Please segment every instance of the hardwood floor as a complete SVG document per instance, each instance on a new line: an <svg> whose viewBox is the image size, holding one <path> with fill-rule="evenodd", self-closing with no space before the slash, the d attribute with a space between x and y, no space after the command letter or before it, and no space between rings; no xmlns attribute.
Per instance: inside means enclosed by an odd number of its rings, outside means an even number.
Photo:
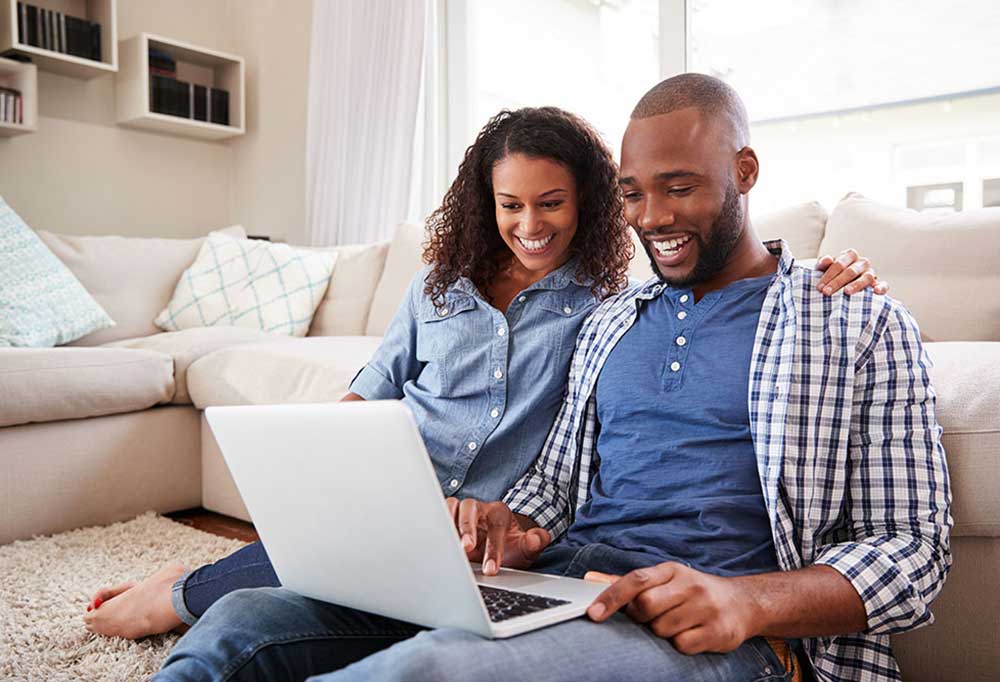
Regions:
<svg viewBox="0 0 1000 682"><path fill-rule="evenodd" d="M195 508L163 515L172 520L218 536L249 542L258 541L259 537L255 530L253 525L242 520L212 512L202 508Z"/></svg>

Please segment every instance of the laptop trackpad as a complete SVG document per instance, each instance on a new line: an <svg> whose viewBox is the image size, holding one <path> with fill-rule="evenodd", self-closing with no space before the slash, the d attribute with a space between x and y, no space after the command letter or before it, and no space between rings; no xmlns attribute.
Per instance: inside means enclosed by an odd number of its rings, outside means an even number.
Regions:
<svg viewBox="0 0 1000 682"><path fill-rule="evenodd" d="M556 576L501 568L499 574L495 576L487 576L482 573L480 566L473 565L475 581L479 584L515 590L525 590L530 586L535 586L554 581L565 580Z"/></svg>

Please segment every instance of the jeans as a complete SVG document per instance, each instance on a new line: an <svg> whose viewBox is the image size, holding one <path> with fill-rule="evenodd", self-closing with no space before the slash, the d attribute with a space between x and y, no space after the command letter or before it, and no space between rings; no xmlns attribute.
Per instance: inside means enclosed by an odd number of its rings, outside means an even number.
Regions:
<svg viewBox="0 0 1000 682"><path fill-rule="evenodd" d="M207 609L222 597L238 589L262 587L279 587L280 583L264 548L260 542L254 542L212 564L205 565L186 574L173 584L172 603L175 611L184 623L192 626Z"/></svg>
<svg viewBox="0 0 1000 682"><path fill-rule="evenodd" d="M635 680L782 681L792 679L763 638L753 638L731 653L687 656L676 651L670 643L620 614L599 625L582 617L505 640L488 640L462 631L447 629L431 630L349 608L312 600L278 587L235 591L217 601L178 643L153 681L305 680L332 682L339 680L500 680L523 679L584 682L620 679ZM621 574L636 567L637 558L600 544L576 547L561 543L546 550L535 568L549 573L580 574L587 569Z"/></svg>

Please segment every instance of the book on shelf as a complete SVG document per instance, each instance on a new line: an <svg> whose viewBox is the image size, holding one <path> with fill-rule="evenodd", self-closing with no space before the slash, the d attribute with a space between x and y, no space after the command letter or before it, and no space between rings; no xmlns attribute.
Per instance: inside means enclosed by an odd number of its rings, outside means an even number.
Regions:
<svg viewBox="0 0 1000 682"><path fill-rule="evenodd" d="M18 41L23 44L95 61L101 61L101 27L99 23L67 15L56 11L18 2L17 7L18 31Z"/></svg>
<svg viewBox="0 0 1000 682"><path fill-rule="evenodd" d="M23 98L21 92L10 88L0 87L0 123L19 124L23 124Z"/></svg>
<svg viewBox="0 0 1000 682"><path fill-rule="evenodd" d="M229 126L229 92L221 89L176 79L176 61L165 51L151 47L148 52L149 64L149 112Z"/></svg>
<svg viewBox="0 0 1000 682"><path fill-rule="evenodd" d="M209 88L208 119L210 122L222 125L229 125L229 93L225 90L214 88Z"/></svg>
<svg viewBox="0 0 1000 682"><path fill-rule="evenodd" d="M150 70L155 69L163 75L171 75L176 77L176 61L170 54L157 48L150 47L148 51L148 59Z"/></svg>

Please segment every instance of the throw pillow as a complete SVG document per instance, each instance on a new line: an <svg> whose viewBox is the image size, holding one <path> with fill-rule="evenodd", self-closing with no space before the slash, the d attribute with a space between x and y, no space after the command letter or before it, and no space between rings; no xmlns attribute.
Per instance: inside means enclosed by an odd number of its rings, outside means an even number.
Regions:
<svg viewBox="0 0 1000 682"><path fill-rule="evenodd" d="M154 322L165 331L176 331L195 327L234 326L293 336L305 336L315 311L326 291L336 258L336 253L299 251L285 244L274 244L259 240L239 239L213 232L205 240L194 262L181 276L170 301Z"/></svg>
<svg viewBox="0 0 1000 682"><path fill-rule="evenodd" d="M97 330L113 326L114 322L69 270L45 245L4 200L0 197L0 347L49 347L70 342Z"/></svg>

